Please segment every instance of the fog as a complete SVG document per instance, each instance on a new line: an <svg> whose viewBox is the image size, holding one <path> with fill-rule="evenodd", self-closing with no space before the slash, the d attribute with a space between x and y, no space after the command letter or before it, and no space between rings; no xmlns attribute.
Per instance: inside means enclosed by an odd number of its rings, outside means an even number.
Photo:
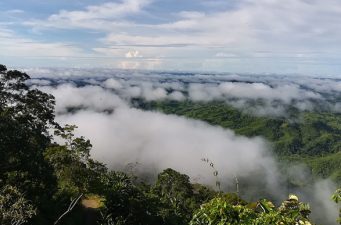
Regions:
<svg viewBox="0 0 341 225"><path fill-rule="evenodd" d="M249 138L236 135L232 130L210 125L206 123L173 115L166 115L158 112L146 111L134 108L130 104L130 98L141 97L148 101L155 100L169 99L181 101L188 98L194 101L207 101L219 99L234 99L228 102L236 107L245 107L247 99L261 99L265 101L265 105L261 105L258 110L265 114L269 114L269 110L274 110L270 114L285 114L285 109L281 104L273 106L272 101L281 101L284 105L295 103L302 110L312 110L311 100L324 101L329 104L333 104L328 95L338 91L336 84L330 90L324 90L314 83L309 90L296 83L283 79L279 80L269 76L265 82L260 82L260 78L253 78L255 82L218 81L216 76L210 77L206 75L192 75L193 80L189 81L186 75L139 74L131 75L121 74L101 76L84 76L78 75L74 77L64 71L64 75L54 77L49 73L45 76L36 76L30 84L56 96L56 119L61 125L74 124L79 127L76 131L76 135L81 135L90 139L93 145L92 157L106 164L110 169L125 170L130 163L138 163L135 169L137 174L148 174L148 179L154 179L156 174L167 168L172 168L182 173L188 174L193 181L205 184L216 188L212 169L200 159L207 158L212 162L219 173L219 178L225 191L234 191L234 177L237 176L241 183L241 195L247 199L253 200L257 197L269 197L278 202L285 199L290 192L297 193L303 201L311 203L312 215L316 221L325 224L334 224L338 211L336 205L331 202L330 196L336 187L330 180L321 180L309 185L312 178L310 172L304 165L291 166L285 173L280 171L279 164L272 155L269 143L261 137ZM288 189L286 183L287 179L294 180L308 184L305 188L294 190ZM232 78L242 80L247 78L236 75ZM248 183L243 190L244 182Z"/></svg>

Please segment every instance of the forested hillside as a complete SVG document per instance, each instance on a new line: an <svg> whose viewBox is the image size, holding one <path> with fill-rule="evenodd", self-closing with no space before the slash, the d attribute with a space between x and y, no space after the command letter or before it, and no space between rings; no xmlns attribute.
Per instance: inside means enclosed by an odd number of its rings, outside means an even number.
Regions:
<svg viewBox="0 0 341 225"><path fill-rule="evenodd" d="M302 112L292 110L291 115L286 117L262 116L255 116L237 109L223 102L211 102L173 101L167 101L147 102L140 99L136 99L133 103L138 107L147 110L157 110L169 114L174 114L205 121L211 124L233 129L238 134L251 137L256 136L262 136L269 140L276 155L281 159L285 161L295 161L307 163L311 168L313 174L317 177L330 177L336 182L341 183L341 157L340 153L341 149L341 114L337 113Z"/></svg>
<svg viewBox="0 0 341 225"><path fill-rule="evenodd" d="M110 170L103 164L91 158L92 143L84 137L77 137L74 133L77 127L73 125L60 126L55 120L54 108L55 100L53 96L34 88L27 86L26 82L30 79L28 75L19 71L10 71L0 64L0 224L5 225L29 224L34 225L56 224L77 225L85 224L118 225L143 225L181 225L189 224L193 225L250 224L257 225L276 224L310 224L310 206L302 201L295 195L289 195L288 199L275 205L272 200L265 200L262 195L254 202L245 202L239 195L240 188L238 179L234 182L236 189L231 193L222 192L218 181L209 187L191 182L190 177L169 168L159 173L155 181L147 183L133 173L133 169L124 172ZM159 109L169 113L177 113L235 129L238 133L250 136L262 134L275 142L276 152L291 146L282 156L300 155L305 156L307 161L319 168L326 162L331 162L327 157L339 154L339 144L336 139L339 135L339 119L331 115L320 117L314 114L305 114L306 126L296 122L290 123L283 120L260 118L244 115L226 106L222 108L220 102L209 105L186 103L169 103L153 104L145 108ZM313 140L318 145L329 147L325 153L312 145ZM214 170L213 162L206 161L213 170L212 176L218 177L219 171ZM340 189L333 196L334 202L340 202ZM305 129L311 129L314 125L318 127L307 135L303 134ZM291 131L298 127L299 139ZM332 141L327 145L322 141L327 139ZM321 161L316 161L318 156L322 156ZM227 120L231 115L234 111L232 119ZM232 122L238 117L238 122ZM309 154L310 149L315 153ZM55 138L60 140L57 144Z"/></svg>

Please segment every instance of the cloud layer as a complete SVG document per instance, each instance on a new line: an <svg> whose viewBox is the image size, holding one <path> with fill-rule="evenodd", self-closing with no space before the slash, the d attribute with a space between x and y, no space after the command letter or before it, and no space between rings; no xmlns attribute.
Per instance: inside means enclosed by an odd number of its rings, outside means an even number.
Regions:
<svg viewBox="0 0 341 225"><path fill-rule="evenodd" d="M164 72L158 72L100 69L27 69L26 71L37 78L30 81L37 84L47 82L55 85L63 83L71 83L74 87L79 86L90 85L93 90L101 87L106 90L106 94L109 95L113 93L128 101L134 98L141 98L147 101L170 100L181 101L186 100L207 102L214 100L222 101L248 112L260 115L276 115L285 116L289 108L294 108L304 111L311 111L315 110L340 112L340 105L339 100L341 93L341 80L330 78L279 76L268 76L225 74L170 73ZM88 87L82 87L81 90Z"/></svg>
<svg viewBox="0 0 341 225"><path fill-rule="evenodd" d="M127 170L130 164L136 165L135 172L151 179L159 172L169 167L191 176L191 180L213 186L215 182L212 169L200 159L207 158L212 161L219 172L219 177L225 190L235 191L234 182L235 175L242 182L247 182L250 187L241 189L241 194L248 199L254 199L260 195L272 198L282 200L290 192L298 193L304 201L312 203L313 208L312 209L315 220L330 225L334 224L337 208L328 198L336 188L333 183L327 180L322 180L306 187L295 190L289 190L286 185L286 179L309 180L310 172L303 165L291 166L285 174L279 171L277 162L272 155L267 141L260 137L249 138L236 135L233 131L209 125L202 122L176 116L166 115L156 112L143 111L132 107L130 103L131 98L140 97L148 101L168 99L183 100L189 98L195 101L207 101L219 99L239 99L235 104L242 104L249 99L262 99L270 104L274 101L281 101L281 104L291 104L296 101L300 102L319 101L330 101L331 96L340 96L338 80L314 78L303 78L294 83L290 77L279 78L274 76L263 77L234 75L177 74L124 71L98 70L32 69L28 71L35 77L30 84L56 96L57 121L63 124L76 124L79 128L75 133L90 138L93 145L92 157L107 164L110 169ZM320 88L319 83L330 85L330 88ZM261 107L265 113L270 113L266 105Z"/></svg>
<svg viewBox="0 0 341 225"><path fill-rule="evenodd" d="M91 138L94 148L92 152L93 157L107 164L109 168L122 170L130 163L138 162L140 166L139 170L153 175L169 167L190 175L194 179L198 179L203 183L211 185L215 183L214 177L210 168L200 160L206 157L216 164L216 168L224 179L231 179L226 185L231 185L233 177L236 175L241 178L251 178L252 174L257 175L262 174L262 178L256 183L266 188L271 196L277 196L280 182L276 164L268 150L267 142L261 138L248 138L235 135L233 131L211 126L205 123L176 116L170 116L155 112L149 112L129 107L129 103L114 93L100 86L89 85L80 87L70 84L62 84L54 87L41 85L40 90L53 94L56 98L56 106L57 120L62 124L75 124L79 126L77 134Z"/></svg>

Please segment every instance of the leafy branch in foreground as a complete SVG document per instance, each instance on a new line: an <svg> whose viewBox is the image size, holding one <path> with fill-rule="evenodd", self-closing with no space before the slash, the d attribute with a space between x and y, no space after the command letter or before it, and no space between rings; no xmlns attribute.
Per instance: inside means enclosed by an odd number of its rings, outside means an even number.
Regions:
<svg viewBox="0 0 341 225"><path fill-rule="evenodd" d="M332 196L332 199L335 203L340 204L341 202L341 188L338 188ZM338 221L341 225L341 206L339 209L339 216Z"/></svg>
<svg viewBox="0 0 341 225"><path fill-rule="evenodd" d="M256 203L247 204L246 202L237 203L229 194L224 196L216 197L207 203L203 204L199 210L194 215L189 225L221 225L225 224L234 225L238 225L242 224L249 225L276 225L280 224L295 225L311 225L308 216L310 213L309 205L299 202L297 196L291 195L289 197L279 208L275 208L272 202L265 200L261 200Z"/></svg>
<svg viewBox="0 0 341 225"><path fill-rule="evenodd" d="M37 213L35 208L25 197L17 188L12 186L6 185L0 192L0 224L5 225L20 225L27 222L31 218Z"/></svg>

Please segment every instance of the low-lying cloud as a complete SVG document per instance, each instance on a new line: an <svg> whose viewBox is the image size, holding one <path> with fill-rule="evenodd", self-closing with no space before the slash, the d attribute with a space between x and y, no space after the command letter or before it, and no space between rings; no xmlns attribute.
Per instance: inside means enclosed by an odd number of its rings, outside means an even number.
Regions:
<svg viewBox="0 0 341 225"><path fill-rule="evenodd" d="M72 84L62 84L56 88L46 87L41 87L40 89L51 94L56 97L57 103L55 109L57 115L66 113L71 110L76 109L76 110L83 109L87 109L98 112L110 111L118 107L122 108L127 105L123 100L116 95L112 93L108 90L103 89L102 87L89 85L90 86L78 87Z"/></svg>
<svg viewBox="0 0 341 225"><path fill-rule="evenodd" d="M110 92L114 93L121 98L127 100L134 98L141 98L147 101L170 100L181 101L186 100L206 102L214 100L222 101L247 112L259 115L264 115L285 116L289 108L293 107L301 111L325 111L340 112L341 109L339 101L341 97L341 80L335 78L301 77L264 75L210 74L180 73L155 72L100 69L59 69L25 69L30 74L36 79L30 80L31 84L42 86L56 86L65 83L69 84L72 83L75 87L84 86L94 86L102 87Z"/></svg>
<svg viewBox="0 0 341 225"><path fill-rule="evenodd" d="M127 103L114 93L97 86L76 87L70 84L63 84L56 87L40 87L43 91L53 94L56 98L56 106L57 120L63 124L77 124L79 128L79 134L91 138L94 145L93 157L107 164L111 168L122 168L129 163L136 162L159 171L165 168L171 167L195 177L211 171L199 159L208 158L215 163L222 176L232 177L235 173L244 176L256 170L263 170L271 179L267 181L270 185L270 181L275 179L277 171L274 161L268 151L267 142L261 138L248 138L236 135L230 130L212 126L202 122L172 115L165 115L161 113L144 111L129 107ZM72 112L73 108L79 109Z"/></svg>
<svg viewBox="0 0 341 225"><path fill-rule="evenodd" d="M189 95L191 99L195 100L208 101L218 99L238 98L247 99L255 99L276 100L280 100L287 104L294 100L319 99L321 98L320 94L314 92L301 89L298 85L292 84L287 84L279 86L273 87L263 83L250 83L224 82L216 85L198 84L191 84L189 87Z"/></svg>
<svg viewBox="0 0 341 225"><path fill-rule="evenodd" d="M189 175L193 180L215 187L215 178L210 167L201 161L202 158L207 158L214 163L215 167L219 172L219 177L225 190L234 191L234 177L237 176L241 182L248 182L251 186L240 190L242 195L246 198L255 200L261 193L269 197L282 200L291 190L301 195L302 201L311 202L313 213L316 220L325 224L334 224L337 213L337 207L330 201L329 197L336 187L333 183L327 180L323 180L303 189L289 190L286 186L286 175L280 172L278 164L272 155L267 141L260 137L250 138L236 135L233 131L210 125L206 123L172 115L167 115L157 112L143 111L130 106L130 98L140 97L150 100L175 98L178 92L179 101L188 98L195 100L191 91L186 91L197 85L205 90L204 94L216 92L210 100L221 98L227 95L239 96L239 100L233 103L240 104L248 98L267 98L271 101L279 98L288 103L295 99L303 100L307 98L324 99L323 95L310 89L305 91L296 85L280 87L268 84L247 82L239 83L234 81L219 83L210 82L206 85L198 82L191 84L170 79L170 75L164 75L166 80L159 81L163 75L142 76L137 74L135 79L129 79L121 74L116 77L69 79L47 79L51 83L38 81L32 83L44 91L53 94L56 98L57 121L62 124L75 124L80 128L76 131L76 135L82 135L90 139L93 145L92 157L104 163L111 169L126 170L127 165L138 162L136 172L154 177L159 172L169 167ZM287 173L293 179L306 179L310 176L304 168L298 166L293 168ZM284 88L292 89L291 93L285 93Z"/></svg>

